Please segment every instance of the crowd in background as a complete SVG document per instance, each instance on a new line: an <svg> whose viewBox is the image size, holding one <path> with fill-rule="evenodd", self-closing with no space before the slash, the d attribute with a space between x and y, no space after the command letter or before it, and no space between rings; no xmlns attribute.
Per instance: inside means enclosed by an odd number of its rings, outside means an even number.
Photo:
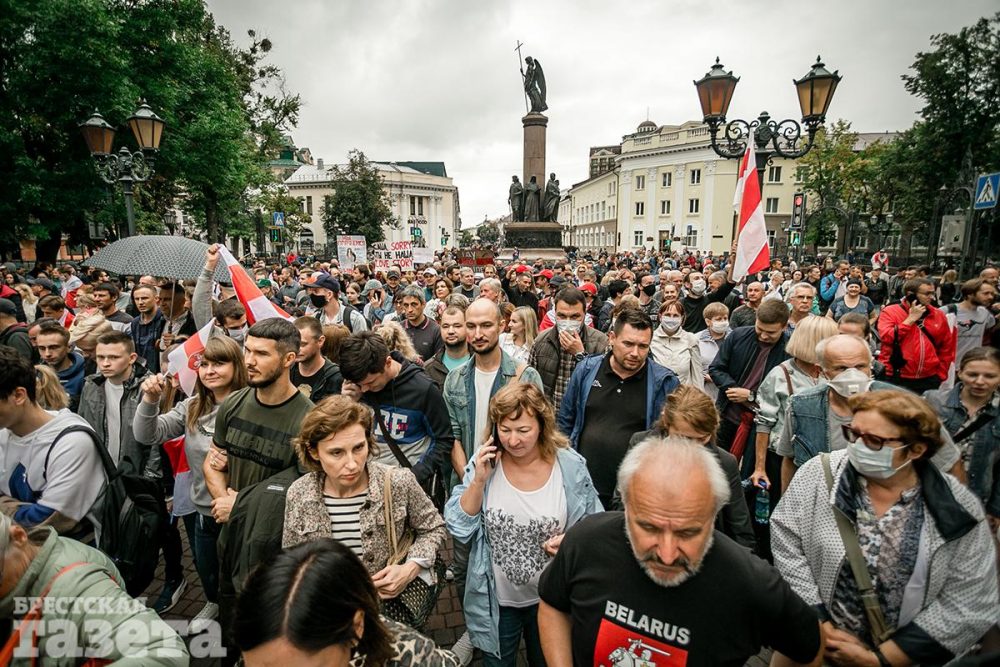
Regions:
<svg viewBox="0 0 1000 667"><path fill-rule="evenodd" d="M111 628L143 623L152 639L140 649L172 651L186 665L186 646L161 620L191 584L200 586L207 602L187 627L189 639L219 623L229 665L241 653L246 664L379 664L514 665L522 652L530 665L655 664L656 653L683 650L692 664L741 665L764 646L774 649L774 664L890 665L941 664L965 654L998 652L997 548L1000 537L1000 299L997 267L959 283L954 271L931 277L929 267L890 267L884 254L862 264L831 258L810 266L773 260L769 269L734 281L731 253L636 253L463 265L443 251L427 266L375 268L290 257L278 264L247 263L259 292L289 318L255 319L231 284L213 281L220 253L212 246L198 280L116 275L72 265L0 268L0 557L0 607L10 619L16 597L38 597L58 578L60 595L134 596L101 546L97 509L114 473L155 481L167 511L153 546L164 567L165 584L146 607L105 614ZM454 646L441 648L420 634L443 586L455 581L467 630ZM194 389L182 392L167 357L211 323L213 333L197 356ZM198 582L184 579L181 526L194 556ZM80 645L96 645L100 634L80 630Z"/></svg>

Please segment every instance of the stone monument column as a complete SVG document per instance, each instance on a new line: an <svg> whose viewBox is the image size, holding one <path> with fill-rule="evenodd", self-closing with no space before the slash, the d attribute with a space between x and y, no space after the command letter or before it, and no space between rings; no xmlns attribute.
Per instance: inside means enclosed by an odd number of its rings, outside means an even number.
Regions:
<svg viewBox="0 0 1000 667"><path fill-rule="evenodd" d="M524 131L523 148L523 170L522 183L527 184L530 180L531 176L535 176L540 188L544 187L547 176L545 169L546 151L546 131L548 119L545 115L537 112L530 112L522 118Z"/></svg>

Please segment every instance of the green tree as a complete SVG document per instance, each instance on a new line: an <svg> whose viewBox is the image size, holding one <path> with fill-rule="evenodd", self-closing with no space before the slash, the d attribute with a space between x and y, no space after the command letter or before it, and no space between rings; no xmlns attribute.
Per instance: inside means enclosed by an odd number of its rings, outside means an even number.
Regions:
<svg viewBox="0 0 1000 667"><path fill-rule="evenodd" d="M480 225L477 229L477 234L484 245L491 245L499 241L499 228L496 222L492 221L488 221Z"/></svg>
<svg viewBox="0 0 1000 667"><path fill-rule="evenodd" d="M399 229L400 223L392 213L390 197L385 192L383 180L376 167L370 163L362 151L355 149L349 152L348 164L331 167L331 183L334 193L324 197L322 217L324 229L329 239L341 234L363 234L369 244L385 240L385 226Z"/></svg>
<svg viewBox="0 0 1000 667"><path fill-rule="evenodd" d="M263 211L265 218L269 219L273 212L285 212L285 231L286 237L292 244L297 239L303 227L311 222L312 217L304 210L300 199L291 195L287 187L279 183L274 183L265 187L257 196L253 202L253 206Z"/></svg>
<svg viewBox="0 0 1000 667"><path fill-rule="evenodd" d="M846 211L859 205L864 197L864 185L860 177L863 164L854 149L857 141L857 134L851 131L851 123L839 120L825 128L821 128L816 136L813 147L798 163L804 189L808 194L808 210L806 214L809 223L804 231L804 244L814 246L825 245L832 242L838 226L843 224L844 216L835 209Z"/></svg>
<svg viewBox="0 0 1000 667"><path fill-rule="evenodd" d="M458 241L458 247L471 247L474 243L474 237L471 231L466 229L462 229L460 233L460 237Z"/></svg>

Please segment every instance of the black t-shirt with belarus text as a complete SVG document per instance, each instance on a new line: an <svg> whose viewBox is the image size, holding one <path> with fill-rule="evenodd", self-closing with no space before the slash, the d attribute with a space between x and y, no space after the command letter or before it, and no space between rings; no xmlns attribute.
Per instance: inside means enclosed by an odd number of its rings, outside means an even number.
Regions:
<svg viewBox="0 0 1000 667"><path fill-rule="evenodd" d="M625 533L625 521L623 512L607 512L587 517L569 530L556 556L540 577L539 591L542 601L571 616L573 664L577 667L629 665L652 667L741 667L764 646L770 646L797 662L810 662L819 651L820 639L817 614L781 578L778 571L718 531L698 574L676 587L662 587L650 580L636 560Z"/></svg>

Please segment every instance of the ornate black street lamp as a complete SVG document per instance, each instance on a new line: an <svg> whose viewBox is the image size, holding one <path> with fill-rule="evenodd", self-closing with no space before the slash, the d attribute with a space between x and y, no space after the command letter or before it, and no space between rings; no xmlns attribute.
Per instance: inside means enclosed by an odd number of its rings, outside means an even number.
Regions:
<svg viewBox="0 0 1000 667"><path fill-rule="evenodd" d="M726 121L726 116L739 77L725 71L718 58L707 74L695 83L703 113L703 120L708 126L713 150L722 158L739 159L745 154L748 139L752 136L755 144L758 179L763 191L763 170L773 155L792 159L804 156L811 148L818 128L823 125L833 95L842 77L836 72L828 72L818 55L816 62L805 76L793 82L796 88L802 115L802 123L789 118L776 123L766 111L762 111L757 119L749 122L741 119ZM803 143L803 125L807 138Z"/></svg>
<svg viewBox="0 0 1000 667"><path fill-rule="evenodd" d="M125 199L127 214L127 236L135 236L135 220L133 204L133 183L146 181L154 172L153 165L165 124L143 100L139 107L127 121L140 150L132 153L125 145L116 153L111 152L116 131L96 109L89 119L78 125L90 151L100 178L109 185L119 182Z"/></svg>
<svg viewBox="0 0 1000 667"><path fill-rule="evenodd" d="M875 236L877 241L877 251L886 250L887 238L893 229L894 221L894 215L891 211L883 215L876 213L871 215L868 228Z"/></svg>

